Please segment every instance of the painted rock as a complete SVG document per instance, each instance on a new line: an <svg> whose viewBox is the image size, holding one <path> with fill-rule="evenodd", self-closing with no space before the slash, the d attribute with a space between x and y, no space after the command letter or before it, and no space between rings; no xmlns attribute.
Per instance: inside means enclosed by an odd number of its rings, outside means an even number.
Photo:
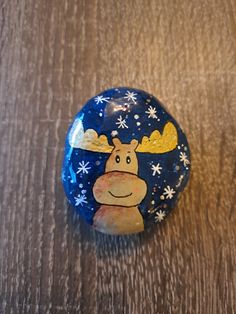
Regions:
<svg viewBox="0 0 236 314"><path fill-rule="evenodd" d="M150 225L163 221L175 205L179 195L183 190L189 178L190 164L190 152L186 137L177 123L165 109L158 99L146 92L140 90L123 87L106 90L89 100L75 117L67 133L62 171L62 179L66 195L70 203L89 225L101 232L111 234L127 234L140 232Z"/></svg>

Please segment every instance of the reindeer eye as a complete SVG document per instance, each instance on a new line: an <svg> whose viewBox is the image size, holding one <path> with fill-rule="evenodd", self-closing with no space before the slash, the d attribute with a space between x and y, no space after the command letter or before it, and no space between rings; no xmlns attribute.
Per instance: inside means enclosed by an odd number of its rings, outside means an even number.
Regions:
<svg viewBox="0 0 236 314"><path fill-rule="evenodd" d="M118 154L115 158L116 162L119 163L120 162L120 158Z"/></svg>
<svg viewBox="0 0 236 314"><path fill-rule="evenodd" d="M132 163L131 162L131 159L128 155L126 158L127 165L128 164Z"/></svg>

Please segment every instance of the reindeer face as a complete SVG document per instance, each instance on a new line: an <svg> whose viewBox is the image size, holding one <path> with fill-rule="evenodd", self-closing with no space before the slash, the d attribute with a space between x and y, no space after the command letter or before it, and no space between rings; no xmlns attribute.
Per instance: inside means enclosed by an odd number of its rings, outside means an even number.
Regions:
<svg viewBox="0 0 236 314"><path fill-rule="evenodd" d="M137 157L135 151L135 150L138 145L138 141L136 140L132 140L130 144L122 144L118 138L114 138L113 140L114 148L106 164L105 172L116 171L114 170L136 174L138 173L138 164Z"/></svg>
<svg viewBox="0 0 236 314"><path fill-rule="evenodd" d="M132 206L136 206L142 201L145 196L147 191L147 187L145 181L137 176L138 170L138 164L137 157L135 151L138 144L137 140L132 140L130 144L122 144L118 138L113 139L114 148L109 158L106 163L105 174L98 178L93 188L93 193L95 198L98 202L102 204L113 205L118 205L127 207Z"/></svg>

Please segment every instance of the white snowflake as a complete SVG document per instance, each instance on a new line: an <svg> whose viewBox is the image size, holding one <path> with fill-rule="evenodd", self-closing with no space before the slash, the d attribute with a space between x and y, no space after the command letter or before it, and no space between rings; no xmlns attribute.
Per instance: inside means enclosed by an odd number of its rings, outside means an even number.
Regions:
<svg viewBox="0 0 236 314"><path fill-rule="evenodd" d="M116 124L118 125L118 128L123 128L121 129L125 128L129 128L128 127L126 124L126 119L122 119L122 116L120 116L117 120Z"/></svg>
<svg viewBox="0 0 236 314"><path fill-rule="evenodd" d="M155 222L160 222L165 219L166 213L164 211L160 210L156 212L155 217Z"/></svg>
<svg viewBox="0 0 236 314"><path fill-rule="evenodd" d="M157 114L157 112L155 108L151 106L149 106L147 111L144 112L148 114L148 118L158 119L157 118L156 112Z"/></svg>
<svg viewBox="0 0 236 314"><path fill-rule="evenodd" d="M155 166L156 165L152 165L151 169L153 172L152 176L153 175L154 176L157 174L155 173L161 174L161 170L162 168L159 163Z"/></svg>
<svg viewBox="0 0 236 314"><path fill-rule="evenodd" d="M182 152L181 151L179 157L180 155L180 161L183 162L183 163L185 167L189 164L190 164L190 162L187 157L186 153Z"/></svg>
<svg viewBox="0 0 236 314"><path fill-rule="evenodd" d="M76 171L77 174L81 172L84 174L88 174L88 170L92 168L87 166L89 165L89 162L85 163L85 161L81 161L83 162L79 162L79 165L77 173Z"/></svg>
<svg viewBox="0 0 236 314"><path fill-rule="evenodd" d="M103 97L103 95L99 95L101 96L96 96L94 99L94 100L96 103L97 104L105 102L108 102L110 98L111 97Z"/></svg>
<svg viewBox="0 0 236 314"><path fill-rule="evenodd" d="M124 98L128 100L129 102L130 100L133 101L135 103L136 103L136 99L138 98L134 97L138 94L133 92L127 91Z"/></svg>
<svg viewBox="0 0 236 314"><path fill-rule="evenodd" d="M82 205L82 207L84 202L86 204L87 203L87 199L86 195L82 194L83 195L78 194L78 196L74 198L75 200L75 206Z"/></svg>
<svg viewBox="0 0 236 314"><path fill-rule="evenodd" d="M173 198L173 194L175 194L175 192L173 188L170 188L170 186L166 186L168 187L164 188L165 193L164 191L163 195L166 195L166 199L169 199L167 198L172 199Z"/></svg>
<svg viewBox="0 0 236 314"><path fill-rule="evenodd" d="M118 131L117 130L114 130L111 132L111 136L114 137L118 135Z"/></svg>

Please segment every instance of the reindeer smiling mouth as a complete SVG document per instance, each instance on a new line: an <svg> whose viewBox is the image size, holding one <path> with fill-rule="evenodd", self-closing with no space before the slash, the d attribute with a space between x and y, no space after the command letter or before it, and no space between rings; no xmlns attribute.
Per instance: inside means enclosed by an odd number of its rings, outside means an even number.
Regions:
<svg viewBox="0 0 236 314"><path fill-rule="evenodd" d="M134 193L130 192L132 193L125 195L119 195L119 196L114 194L110 191L107 192L110 193L113 197L118 198L126 198L132 195Z"/></svg>

